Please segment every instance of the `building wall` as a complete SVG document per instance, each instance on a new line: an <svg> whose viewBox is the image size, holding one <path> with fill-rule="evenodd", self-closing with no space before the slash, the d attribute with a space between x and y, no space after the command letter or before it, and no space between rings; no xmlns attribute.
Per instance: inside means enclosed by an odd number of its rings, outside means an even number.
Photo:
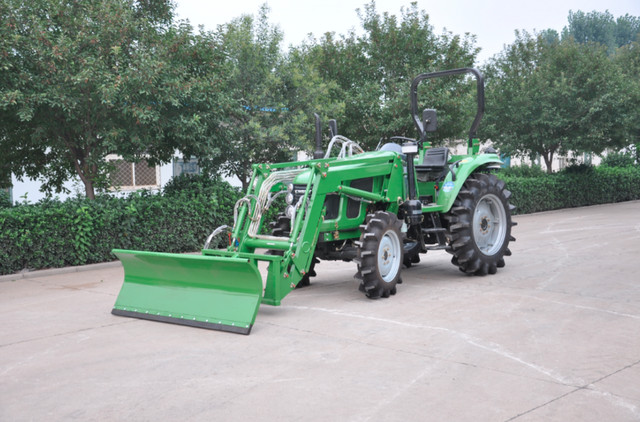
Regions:
<svg viewBox="0 0 640 422"><path fill-rule="evenodd" d="M23 181L18 181L14 175L12 175L13 193L13 203L19 203L26 202L32 204L46 198L46 194L40 191L43 181L25 178ZM72 180L65 182L64 187L70 191L70 194L60 193L52 196L61 200L76 196L85 196L84 186L78 177L74 177ZM181 168L172 162L159 166L158 173L159 187L149 189L153 191L158 191L167 184L174 175L175 170ZM114 196L124 196L137 189L119 190L111 192ZM235 177L223 177L233 186L241 186L240 180ZM181 159L175 159L181 161Z"/></svg>
<svg viewBox="0 0 640 422"><path fill-rule="evenodd" d="M13 199L14 204L23 202L34 203L45 198L47 196L39 190L43 183L43 181L25 178L21 181L18 181L12 173ZM84 192L83 184L79 180L68 181L64 183L64 187L70 190L72 194L55 194L52 196L64 199L75 194L75 192L79 189Z"/></svg>

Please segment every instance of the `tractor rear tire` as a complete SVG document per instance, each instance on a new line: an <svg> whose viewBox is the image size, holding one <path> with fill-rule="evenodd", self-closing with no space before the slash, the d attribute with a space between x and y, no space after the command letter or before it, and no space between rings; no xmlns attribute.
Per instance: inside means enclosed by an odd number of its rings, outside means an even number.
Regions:
<svg viewBox="0 0 640 422"><path fill-rule="evenodd" d="M289 237L291 229L291 223L290 218L283 213L279 213L276 217L276 221L269 223L271 229L271 235L281 237ZM300 288L310 286L310 277L313 277L317 275L315 271L315 265L321 261L315 256L312 259L310 267L308 271L297 284L295 288ZM284 251L280 250L270 250L270 254L275 255L284 255Z"/></svg>
<svg viewBox="0 0 640 422"><path fill-rule="evenodd" d="M510 241L516 241L511 235L513 223L511 217L511 210L516 208L509 204L510 192L505 189L505 182L499 179L494 174L474 173L465 182L453 205L448 217L449 221L450 253L453 254L452 261L462 272L478 275L495 274L497 269L505 266L504 256L510 256L511 252L508 247Z"/></svg>
<svg viewBox="0 0 640 422"><path fill-rule="evenodd" d="M358 271L355 277L361 280L359 289L364 292L367 297L373 299L390 296L396 294L396 286L400 281L400 275L404 254L402 224L395 214L382 211L378 211L367 216L363 230L359 240L357 253Z"/></svg>

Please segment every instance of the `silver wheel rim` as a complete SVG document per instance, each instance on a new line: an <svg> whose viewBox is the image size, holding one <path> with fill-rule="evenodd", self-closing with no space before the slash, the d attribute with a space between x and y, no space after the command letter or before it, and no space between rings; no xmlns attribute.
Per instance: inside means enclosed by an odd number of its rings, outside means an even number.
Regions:
<svg viewBox="0 0 640 422"><path fill-rule="evenodd" d="M479 200L474 212L473 221L473 233L476 245L483 254L490 256L498 252L501 248L504 242L507 225L506 213L501 201L495 194L487 194Z"/></svg>
<svg viewBox="0 0 640 422"><path fill-rule="evenodd" d="M401 244L398 236L394 231L389 230L383 236L379 244L377 257L378 263L378 268L380 275L384 281L388 283L394 280L399 270L401 257Z"/></svg>

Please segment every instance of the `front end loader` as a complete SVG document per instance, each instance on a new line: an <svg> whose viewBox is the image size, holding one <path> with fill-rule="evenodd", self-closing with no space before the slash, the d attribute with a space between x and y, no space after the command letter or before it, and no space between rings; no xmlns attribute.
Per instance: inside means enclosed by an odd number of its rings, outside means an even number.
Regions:
<svg viewBox="0 0 640 422"><path fill-rule="evenodd" d="M403 269L420 261L420 255L430 250L445 250L452 255L452 263L465 273L480 275L493 274L505 264L504 257L510 255L509 245L512 227L510 193L494 173L503 163L494 151L479 152L479 144L475 134L484 110L484 83L481 73L471 67L418 75L411 84L411 108L419 139L395 138L375 151L364 152L357 143L338 134L335 120L330 125L332 137L325 154L321 149L321 130L318 117L316 121L317 150L313 159L301 162L253 165L253 174L246 192L234 208L234 227L221 226L207 240L200 256L136 251L114 250L125 270L124 282L112 314L249 334L261 304L277 305L296 287L308 284L319 260L343 260L357 263L356 278L360 280L359 288L369 299L384 298L396 293ZM450 155L448 149L431 147L425 136L436 129L436 111L427 109L418 114L417 87L424 79L471 73L477 80L478 109L470 131L467 155ZM229 247L222 250L208 248L213 236L230 233ZM287 204L273 221L266 221L267 211L283 203ZM268 271L264 280L257 268L259 260L268 263Z"/></svg>

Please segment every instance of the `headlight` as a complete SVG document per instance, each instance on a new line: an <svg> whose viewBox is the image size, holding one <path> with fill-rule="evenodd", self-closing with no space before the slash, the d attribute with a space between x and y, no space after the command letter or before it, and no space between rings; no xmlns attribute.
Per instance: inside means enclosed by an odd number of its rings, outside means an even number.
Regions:
<svg viewBox="0 0 640 422"><path fill-rule="evenodd" d="M287 192L292 193L294 189L294 185L292 184L288 184L287 187Z"/></svg>
<svg viewBox="0 0 640 422"><path fill-rule="evenodd" d="M291 192L290 192L286 194L285 198L285 202L290 205L293 203L294 197L293 193Z"/></svg>

